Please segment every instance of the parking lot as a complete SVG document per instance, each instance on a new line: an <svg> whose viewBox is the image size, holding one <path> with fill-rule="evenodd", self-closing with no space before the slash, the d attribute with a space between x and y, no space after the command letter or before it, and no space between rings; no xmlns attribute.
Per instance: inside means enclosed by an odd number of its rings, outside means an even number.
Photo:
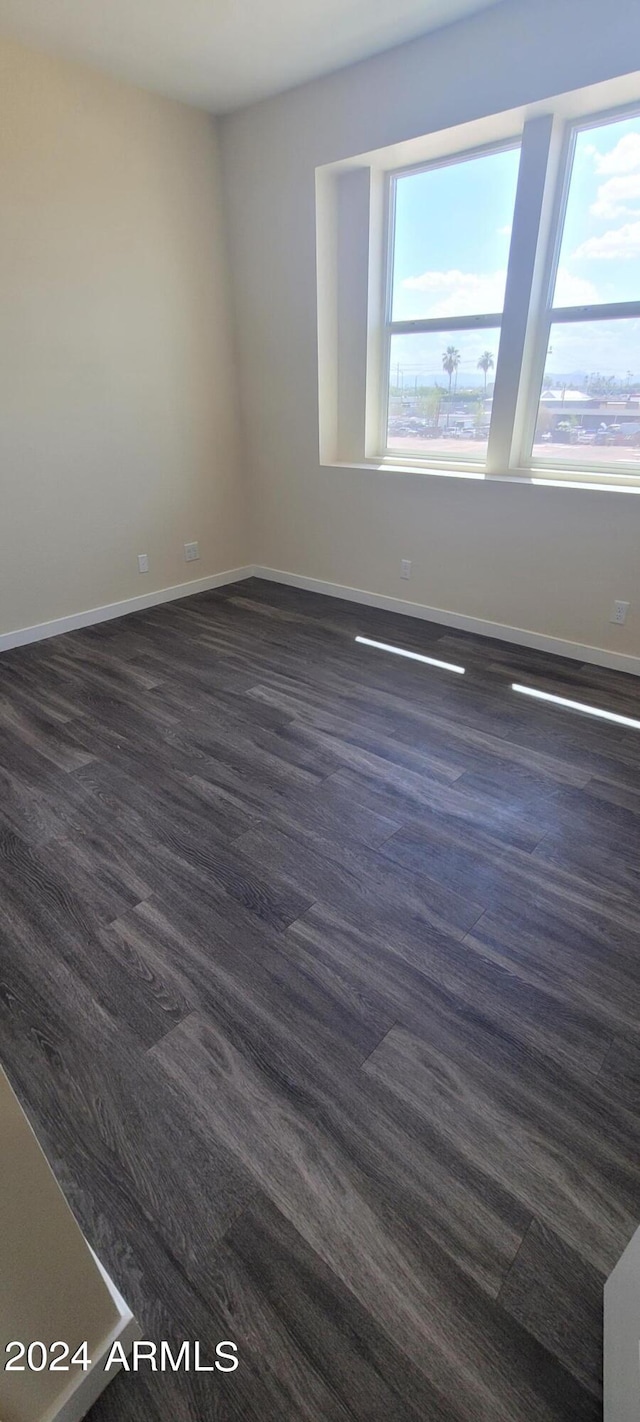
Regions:
<svg viewBox="0 0 640 1422"><path fill-rule="evenodd" d="M533 446L533 459L560 464L606 464L619 465L622 460L629 460L636 466L640 461L640 448L630 446L556 443L550 442L539 442ZM465 458L478 460L485 457L487 446L487 438L457 437L450 434L429 439L416 435L390 436L388 446L390 450L405 453L409 459L418 455L423 458L436 459L453 455L463 462Z"/></svg>

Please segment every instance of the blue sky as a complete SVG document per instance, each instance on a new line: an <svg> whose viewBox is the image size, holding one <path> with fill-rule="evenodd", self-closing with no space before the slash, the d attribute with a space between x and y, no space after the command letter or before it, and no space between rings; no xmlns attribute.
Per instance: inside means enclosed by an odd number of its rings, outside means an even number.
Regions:
<svg viewBox="0 0 640 1422"><path fill-rule="evenodd" d="M502 309L519 155L517 148L406 176L397 182L393 314L395 320L495 312ZM640 117L582 131L578 134L554 299L557 305L584 305L596 302L640 299ZM625 376L630 369L640 379L640 321L554 327L547 369L563 373L583 370ZM497 352L497 333L477 332L394 338L392 380L398 365L406 370L405 383L440 372L442 350L452 342L462 353L459 381L466 375L478 379L477 359L485 348Z"/></svg>
<svg viewBox="0 0 640 1422"><path fill-rule="evenodd" d="M398 181L396 189L396 230L393 297L393 319L400 320L437 316L486 313L502 309L520 150L512 149L408 176Z"/></svg>

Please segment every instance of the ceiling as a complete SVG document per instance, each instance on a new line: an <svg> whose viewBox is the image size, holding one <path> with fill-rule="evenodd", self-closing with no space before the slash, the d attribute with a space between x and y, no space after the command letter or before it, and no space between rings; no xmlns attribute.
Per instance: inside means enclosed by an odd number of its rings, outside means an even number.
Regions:
<svg viewBox="0 0 640 1422"><path fill-rule="evenodd" d="M143 86L221 113L280 91L448 23L498 2L494 0L0 0L0 28L32 45L83 60Z"/></svg>

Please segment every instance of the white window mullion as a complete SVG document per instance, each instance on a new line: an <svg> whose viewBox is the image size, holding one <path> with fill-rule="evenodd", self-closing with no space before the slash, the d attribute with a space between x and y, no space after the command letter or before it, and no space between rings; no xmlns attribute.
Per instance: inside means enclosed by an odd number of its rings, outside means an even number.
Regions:
<svg viewBox="0 0 640 1422"><path fill-rule="evenodd" d="M503 313L498 365L496 372L486 469L489 474L506 474L510 468L527 330L532 307L544 292L536 292L534 281L539 260L540 238L544 215L550 200L551 159L554 134L553 115L542 115L528 121L524 127Z"/></svg>
<svg viewBox="0 0 640 1422"><path fill-rule="evenodd" d="M553 323L568 323L600 321L640 317L640 301L626 301L624 302L602 303L576 307L553 307L550 311L551 318Z"/></svg>
<svg viewBox="0 0 640 1422"><path fill-rule="evenodd" d="M478 315L467 315L419 319L408 321L393 321L389 323L390 334L417 334L421 333L467 331L478 329L492 329L500 326L502 318L501 313Z"/></svg>

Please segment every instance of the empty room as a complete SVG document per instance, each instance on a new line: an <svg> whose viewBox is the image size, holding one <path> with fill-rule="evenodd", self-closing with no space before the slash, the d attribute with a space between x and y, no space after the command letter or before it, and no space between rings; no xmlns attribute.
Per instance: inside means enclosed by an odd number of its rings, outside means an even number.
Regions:
<svg viewBox="0 0 640 1422"><path fill-rule="evenodd" d="M640 1396L640 7L626 0L427 0L0 0L0 1419L8 1422L444 1422L639 1422Z"/></svg>

